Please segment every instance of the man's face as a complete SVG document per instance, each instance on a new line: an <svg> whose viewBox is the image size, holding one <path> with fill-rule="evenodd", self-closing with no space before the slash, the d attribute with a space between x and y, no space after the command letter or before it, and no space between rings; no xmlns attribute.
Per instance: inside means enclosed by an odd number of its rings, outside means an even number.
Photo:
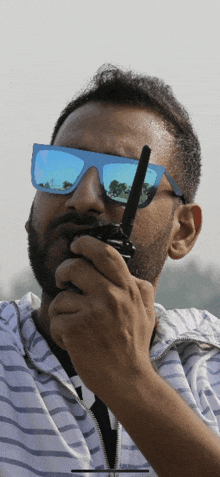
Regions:
<svg viewBox="0 0 220 477"><path fill-rule="evenodd" d="M124 212L124 206L112 203L105 198L102 192L97 169L93 167L87 171L74 191L67 195L57 195L37 191L33 204L27 229L29 237L29 254L32 267L36 277L44 292L51 297L55 296L59 290L56 288L54 275L57 267L70 256L71 233L86 226L94 226L111 222L120 223ZM55 145L139 159L144 145L148 144L151 149L150 162L169 168L170 162L174 149L174 139L166 130L162 119L154 112L138 107L90 102L70 114L61 127L56 137ZM148 207L138 210L136 216L131 239L136 248L136 253L128 266L133 275L156 284L167 256L172 228L174 205L171 186L164 175L162 181L154 199ZM66 222L71 218L71 224Z"/></svg>

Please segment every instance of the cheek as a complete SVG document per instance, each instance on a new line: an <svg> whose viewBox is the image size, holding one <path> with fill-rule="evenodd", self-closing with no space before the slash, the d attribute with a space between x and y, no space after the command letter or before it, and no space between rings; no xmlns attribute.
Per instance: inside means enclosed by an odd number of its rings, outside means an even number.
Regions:
<svg viewBox="0 0 220 477"><path fill-rule="evenodd" d="M131 239L133 239L134 243L150 246L161 234L167 227L172 211L167 206L163 200L157 200L155 197L154 202L144 209L139 209L136 215L134 223L132 236Z"/></svg>
<svg viewBox="0 0 220 477"><path fill-rule="evenodd" d="M152 208L151 210L149 205L149 209L138 209L135 218L132 232L131 239L134 243L134 245L137 244L137 245L148 244L152 241L151 240L153 233L155 222L153 219Z"/></svg>
<svg viewBox="0 0 220 477"><path fill-rule="evenodd" d="M105 208L105 212L107 220L107 222L111 222L119 224L122 222L122 218L124 213L125 207L123 207L117 204L107 204ZM100 220L102 219L100 216Z"/></svg>
<svg viewBox="0 0 220 477"><path fill-rule="evenodd" d="M43 192L38 191L35 196L33 212L33 224L36 230L43 234L49 222L59 213L60 205L60 198L52 194L48 194Z"/></svg>

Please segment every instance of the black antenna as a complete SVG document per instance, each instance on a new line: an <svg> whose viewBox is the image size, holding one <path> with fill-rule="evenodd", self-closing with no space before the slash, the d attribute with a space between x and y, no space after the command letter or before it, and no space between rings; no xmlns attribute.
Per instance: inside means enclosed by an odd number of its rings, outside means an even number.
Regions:
<svg viewBox="0 0 220 477"><path fill-rule="evenodd" d="M145 145L142 150L141 156L138 165L137 170L133 182L122 220L121 227L125 235L129 238L131 233L137 208L142 191L142 188L146 173L149 161L151 150L149 146Z"/></svg>

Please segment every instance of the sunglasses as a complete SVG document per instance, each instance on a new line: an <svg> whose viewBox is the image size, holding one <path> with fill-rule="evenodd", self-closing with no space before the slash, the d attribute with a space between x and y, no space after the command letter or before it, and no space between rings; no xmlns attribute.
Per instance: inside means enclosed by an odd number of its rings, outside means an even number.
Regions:
<svg viewBox="0 0 220 477"><path fill-rule="evenodd" d="M96 167L99 175L100 182L103 187L108 198L121 205L126 205L138 165L138 161L134 159L76 149L54 146L34 144L33 149L31 173L32 183L37 190L53 194L59 194L63 195L71 193L77 186L87 170L92 167ZM140 197L138 207L141 208L148 206L154 197L164 174L167 178L176 196L180 197L185 204L186 202L184 196L178 186L164 166L161 166L149 163L142 188L142 193Z"/></svg>

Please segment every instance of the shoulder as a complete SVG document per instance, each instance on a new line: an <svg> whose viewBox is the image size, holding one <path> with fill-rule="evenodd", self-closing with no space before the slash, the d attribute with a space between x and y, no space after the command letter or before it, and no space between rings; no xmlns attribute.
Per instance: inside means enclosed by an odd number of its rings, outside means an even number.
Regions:
<svg viewBox="0 0 220 477"><path fill-rule="evenodd" d="M0 302L0 345L1 357L3 352L9 351L13 349L23 355L25 355L20 330L22 322L31 317L31 313L33 309L38 308L40 302L39 298L31 293L27 293L29 294L24 295L21 300L11 301L4 301Z"/></svg>
<svg viewBox="0 0 220 477"><path fill-rule="evenodd" d="M171 341L173 340L190 339L193 341L201 342L220 347L220 319L216 317L206 310L199 310L195 308L177 309L167 310L160 305L155 305L155 307L159 320L158 332L163 339Z"/></svg>

